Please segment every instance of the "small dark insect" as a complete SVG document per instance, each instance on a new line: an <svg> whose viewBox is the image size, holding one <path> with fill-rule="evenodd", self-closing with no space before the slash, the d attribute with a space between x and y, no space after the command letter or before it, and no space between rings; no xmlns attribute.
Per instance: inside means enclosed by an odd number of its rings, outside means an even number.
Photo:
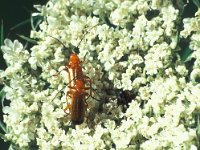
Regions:
<svg viewBox="0 0 200 150"><path fill-rule="evenodd" d="M153 18L158 16L160 12L159 10L148 10L146 15L145 15L147 19L148 21L149 19L149 21L153 19Z"/></svg>
<svg viewBox="0 0 200 150"><path fill-rule="evenodd" d="M118 94L117 99L117 103L118 105L122 105L122 111L125 112L127 110L128 106L128 105L135 97L135 93L134 93L131 91L125 90L127 91L119 91Z"/></svg>

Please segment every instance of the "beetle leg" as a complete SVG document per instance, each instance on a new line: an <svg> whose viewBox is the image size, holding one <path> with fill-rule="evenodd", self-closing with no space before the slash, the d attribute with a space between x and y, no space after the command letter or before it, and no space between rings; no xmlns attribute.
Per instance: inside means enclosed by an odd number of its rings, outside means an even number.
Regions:
<svg viewBox="0 0 200 150"><path fill-rule="evenodd" d="M90 96L91 97L97 101L102 101L96 98L92 95L92 91L96 91L90 88L92 87L85 87L85 90L90 90L90 94L88 94L87 100ZM98 95L99 95L99 94L98 93Z"/></svg>
<svg viewBox="0 0 200 150"><path fill-rule="evenodd" d="M65 113L70 114L65 111L69 110L70 112L71 108L71 104L67 103L67 105L64 110ZM68 97L72 98L72 92L71 91L67 91L66 95L66 99Z"/></svg>
<svg viewBox="0 0 200 150"><path fill-rule="evenodd" d="M86 82L89 82L89 87L85 87L85 90L90 90L89 98L90 97L91 97L96 100L99 101L101 101L97 99L92 95L92 91L93 92L96 90L92 88L92 83L91 79L87 76L84 76ZM96 94L100 95L97 93L96 93Z"/></svg>
<svg viewBox="0 0 200 150"><path fill-rule="evenodd" d="M87 99L91 96L92 98L92 93L91 88L92 90L92 84L91 80L88 76L84 76L85 81L88 82L89 82L89 87L85 87L85 90L90 90L89 93L89 95Z"/></svg>
<svg viewBox="0 0 200 150"><path fill-rule="evenodd" d="M67 91L66 95L66 99L68 97L72 98L72 91Z"/></svg>
<svg viewBox="0 0 200 150"><path fill-rule="evenodd" d="M53 76L57 76L63 71L67 71L69 74L69 69L67 68L69 68L67 64L66 64L64 69L60 70L59 72L53 75Z"/></svg>
<svg viewBox="0 0 200 150"><path fill-rule="evenodd" d="M70 110L69 111L70 113L71 107L70 103L69 105L68 103L64 110L64 112L67 114L71 114L66 111Z"/></svg>
<svg viewBox="0 0 200 150"><path fill-rule="evenodd" d="M84 99L85 105L87 108L88 106L87 99L91 96L87 93L85 93L85 96L89 96L88 97Z"/></svg>

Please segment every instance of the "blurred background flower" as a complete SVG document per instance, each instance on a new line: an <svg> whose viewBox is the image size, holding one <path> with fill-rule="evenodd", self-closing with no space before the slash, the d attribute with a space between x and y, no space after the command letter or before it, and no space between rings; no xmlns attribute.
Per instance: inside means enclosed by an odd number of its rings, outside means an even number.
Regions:
<svg viewBox="0 0 200 150"><path fill-rule="evenodd" d="M14 82L5 87L6 98L12 101L10 107L4 106L4 120L11 131L5 137L19 146L28 148L33 145L43 149L48 149L61 147L70 148L77 146L87 149L90 142L91 142L91 148L131 148L140 146L144 149L154 149L164 147L174 147L183 144L187 149L189 144L195 144L195 127L190 127L191 124L190 120L196 121L191 115L196 108L199 108L199 97L198 99L199 86L195 86L199 81L198 61L193 65L190 60L191 49L196 50L191 57L197 60L199 55L198 48L198 41L194 40L198 35L196 28L188 29L192 20L194 20L194 27L199 14L195 13L199 4L197 0L190 1L186 6L182 5L187 1L177 0L172 2L166 1L161 2L157 0L147 1L140 0L132 2L130 1L117 1L113 2L101 1L50 1L47 6L42 6L36 5L37 9L46 20L40 25L40 32L31 30L31 38L39 38L40 43L29 50L29 46L24 39L30 35L31 26L34 21L30 19L31 13L36 11L32 6L39 3L29 1L18 1L13 2L5 1L0 5L5 7L1 9L5 37L13 40L5 40L4 46L1 47L6 61L1 63L1 69L6 71L0 74ZM89 76L95 78L94 73L89 73L89 68L93 68L96 74L101 75L101 70L104 70L104 78L100 77L92 82L100 89L102 83L97 79L102 79L106 82L114 86L113 91L122 90L127 90L132 91L135 96L129 107L124 114L117 105L116 97L105 104L102 113L98 113L95 119L98 123L95 131L85 125L72 128L66 125L66 121L62 119L64 114L61 107L63 98L59 99L54 99L52 103L48 101L52 92L56 92L64 84L57 79L49 79L47 75L57 69L65 58L61 50L61 45L57 43L51 38L47 36L49 33L58 37L70 48L77 46L82 36L82 32L88 24L91 27L97 24L96 29L91 30L80 45L80 49L79 56L89 62L83 67ZM181 32L185 38L191 33L193 33L193 40L190 44L187 39L181 38L179 42L176 35L182 30L179 26L184 26L179 21L184 18L192 18L183 20L185 29ZM27 75L28 69L32 71L29 80L23 80L23 76L18 76L19 71L22 75ZM42 79L46 79L51 86L51 89L43 85ZM41 77L34 76L33 70L40 71ZM190 74L194 85L188 81L187 75ZM31 65L28 67L21 68L26 61ZM22 8L22 15L18 14L18 8ZM26 82L29 82L31 90L27 89ZM8 16L12 14L16 15L13 20ZM19 55L20 61L15 60L17 55ZM13 39L19 39L23 45L17 41ZM191 73L194 65L195 70ZM176 50L177 43L180 44ZM32 15L37 16L38 12ZM9 105L9 103L4 103L4 105ZM182 135L185 139L181 139ZM175 140L178 136L179 140ZM16 23L11 21L16 20ZM21 50L26 47L24 51ZM12 90L16 88L19 90Z"/></svg>

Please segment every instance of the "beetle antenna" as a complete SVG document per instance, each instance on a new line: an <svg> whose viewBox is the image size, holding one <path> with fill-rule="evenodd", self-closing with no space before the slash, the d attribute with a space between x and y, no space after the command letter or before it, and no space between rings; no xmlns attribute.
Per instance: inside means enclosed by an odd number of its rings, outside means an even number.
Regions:
<svg viewBox="0 0 200 150"><path fill-rule="evenodd" d="M87 30L86 31L83 35L77 46L77 48L78 48L85 37L89 32L90 30L99 25L100 24L96 24L96 25Z"/></svg>
<svg viewBox="0 0 200 150"><path fill-rule="evenodd" d="M62 44L62 45L65 49L69 49L64 45L64 43L57 38L47 34L47 36L49 36L57 41Z"/></svg>

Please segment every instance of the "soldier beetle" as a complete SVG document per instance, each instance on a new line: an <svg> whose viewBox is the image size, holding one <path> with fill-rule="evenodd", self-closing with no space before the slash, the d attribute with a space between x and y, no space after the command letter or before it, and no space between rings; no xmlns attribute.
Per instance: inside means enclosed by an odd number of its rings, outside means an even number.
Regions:
<svg viewBox="0 0 200 150"><path fill-rule="evenodd" d="M66 93L66 100L69 96L70 100L70 103L67 103L67 105L64 110L64 111L66 114L69 109L70 118L71 122L76 125L79 125L83 123L84 122L85 112L88 106L87 102L85 101L90 97L97 99L92 96L92 84L91 80L88 76L84 75L82 70L81 63L82 63L80 59L76 53L74 52L72 53L71 53L68 64L65 64L65 68L63 70L59 71L57 75L62 71L64 70L68 73L68 77L69 81L67 85L68 89ZM51 37L58 41L66 48L66 46L58 39L54 37L50 36ZM79 45L82 40L81 38L81 40L78 45ZM85 35L84 33L84 35L83 38Z"/></svg>
<svg viewBox="0 0 200 150"><path fill-rule="evenodd" d="M92 98L92 90L91 79L87 76L83 75L82 67L80 66L81 62L78 56L74 53L73 53L70 55L69 64L65 65L65 70L67 71L69 80L68 86L68 90L66 94L66 98L71 98L71 101L69 105L69 102L64 110L66 112L68 109L71 116L71 122L77 125L83 123L86 109L88 105L86 101L91 95ZM86 87L86 84L87 86L89 82L89 86ZM72 75L70 72L71 69ZM72 82L73 80L73 84Z"/></svg>
<svg viewBox="0 0 200 150"><path fill-rule="evenodd" d="M76 80L74 85L73 87L69 87L70 89L71 90L67 91L67 95L66 96L71 98L71 102L69 105L68 103L65 109L64 108L65 113L68 109L69 110L71 117L71 122L74 124L78 125L84 122L85 111L86 111L88 105L86 101L87 98L85 97L89 94L85 91L91 88L89 87L85 87L85 82L84 84L83 80L77 79L79 80Z"/></svg>

